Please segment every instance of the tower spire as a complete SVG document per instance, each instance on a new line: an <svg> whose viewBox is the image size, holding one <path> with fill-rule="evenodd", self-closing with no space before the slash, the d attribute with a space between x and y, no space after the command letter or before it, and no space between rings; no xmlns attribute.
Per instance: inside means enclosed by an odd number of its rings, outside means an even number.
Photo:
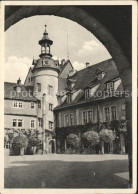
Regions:
<svg viewBox="0 0 138 194"><path fill-rule="evenodd" d="M45 23L44 27L45 25L45 29L43 35L48 35L46 28L47 26Z"/></svg>
<svg viewBox="0 0 138 194"><path fill-rule="evenodd" d="M67 60L69 60L69 54L68 41L68 32L67 34Z"/></svg>

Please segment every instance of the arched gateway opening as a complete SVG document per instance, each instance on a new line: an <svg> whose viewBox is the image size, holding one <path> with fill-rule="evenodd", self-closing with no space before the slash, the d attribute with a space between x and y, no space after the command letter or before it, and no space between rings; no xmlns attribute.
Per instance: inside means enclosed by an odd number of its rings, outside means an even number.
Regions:
<svg viewBox="0 0 138 194"><path fill-rule="evenodd" d="M24 18L25 18L37 15L53 15L66 18L78 23L79 24L95 35L101 42L104 45L111 55L116 64L123 86L125 91L129 91L131 94L132 86L132 81L131 76L132 78L131 65L131 60L126 53L125 49L122 45L121 43L120 46L114 36L114 33L111 34L107 28L100 22L96 19L96 14L94 18L93 16L93 12L91 12L91 8L93 10L92 6L89 6L89 12L85 12L87 10L80 6L25 6L18 6L11 8L10 6L6 8L6 13L5 30L6 30L12 25ZM132 178L132 100L130 94L129 97L126 97L126 118L127 122L128 142L129 166L130 180L131 182ZM108 16L109 18L111 14L111 11ZM131 55L131 51L130 50L129 56ZM117 27L121 29L122 26ZM98 17L98 12L97 14L97 19ZM115 24L111 24L111 26L113 25ZM111 19L110 22L112 22Z"/></svg>

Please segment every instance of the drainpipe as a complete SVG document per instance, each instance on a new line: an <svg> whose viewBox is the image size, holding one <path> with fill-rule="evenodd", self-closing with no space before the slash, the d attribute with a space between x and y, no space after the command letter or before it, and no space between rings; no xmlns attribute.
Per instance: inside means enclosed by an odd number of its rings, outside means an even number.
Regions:
<svg viewBox="0 0 138 194"><path fill-rule="evenodd" d="M100 128L100 124L99 111L99 106L100 105L96 104L97 110L97 119L98 131L99 133Z"/></svg>
<svg viewBox="0 0 138 194"><path fill-rule="evenodd" d="M44 141L46 141L45 136L46 122L46 94L43 94L42 101L42 146L43 144L42 149L42 154L45 154L46 152L46 147L45 149L46 145L45 147L46 142Z"/></svg>

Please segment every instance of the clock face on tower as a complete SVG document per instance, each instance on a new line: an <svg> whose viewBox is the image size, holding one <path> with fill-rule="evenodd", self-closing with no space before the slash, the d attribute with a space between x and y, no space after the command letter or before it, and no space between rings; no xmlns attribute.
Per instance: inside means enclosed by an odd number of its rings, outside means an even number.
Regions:
<svg viewBox="0 0 138 194"><path fill-rule="evenodd" d="M48 62L49 64L49 59L43 59L42 64L44 66L49 66L49 65Z"/></svg>

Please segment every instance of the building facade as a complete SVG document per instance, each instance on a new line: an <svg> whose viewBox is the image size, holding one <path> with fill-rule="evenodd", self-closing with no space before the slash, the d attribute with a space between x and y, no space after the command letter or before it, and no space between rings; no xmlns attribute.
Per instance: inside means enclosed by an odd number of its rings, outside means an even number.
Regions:
<svg viewBox="0 0 138 194"><path fill-rule="evenodd" d="M92 66L89 66L87 62L86 68L73 74L67 77L67 81L66 94L60 96L60 104L56 107L54 111L56 116L56 127L57 153L68 153L70 148L67 144L67 139L68 135L73 134L77 135L80 140L80 149L76 152L87 153L91 153L87 145L83 144L82 139L84 133L88 131L94 131L98 133L103 129L112 130L116 135L116 139L112 142L105 142L101 145L100 145L98 153L100 152L109 153L123 153L123 154L127 152L126 133L126 126L125 119L126 115L125 108L125 101L122 84L117 71L115 64L112 59L108 60ZM91 152L96 154L96 145ZM121 131L123 127L123 132Z"/></svg>
<svg viewBox="0 0 138 194"><path fill-rule="evenodd" d="M43 152L47 153L51 153L55 152L60 153L68 153L69 147L66 140L67 136L71 134L76 134L80 141L80 147L79 152L84 153L90 153L87 145L81 143L83 133L90 131L100 132L103 127L115 131L115 127L111 127L113 122L120 123L119 128L122 121L125 122L125 101L122 84L115 64L112 59L107 60L95 65L91 66L86 62L86 68L80 71L75 71L70 61L66 61L63 59L60 64L59 61L52 58L51 49L53 42L48 36L48 34L45 27L42 39L38 42L41 47L41 52L37 60L33 59L32 66L29 70L23 85L20 79L15 83L5 82L5 105L4 109L5 117L5 134L12 133L16 136L20 131L29 130L35 133L42 142L43 146ZM128 150L125 142L126 130L126 125L122 125L125 129L123 133L119 133L114 141L113 153L124 153ZM111 145L109 145L104 142L104 152L109 153L111 149ZM9 144L5 143L5 148L9 148Z"/></svg>

